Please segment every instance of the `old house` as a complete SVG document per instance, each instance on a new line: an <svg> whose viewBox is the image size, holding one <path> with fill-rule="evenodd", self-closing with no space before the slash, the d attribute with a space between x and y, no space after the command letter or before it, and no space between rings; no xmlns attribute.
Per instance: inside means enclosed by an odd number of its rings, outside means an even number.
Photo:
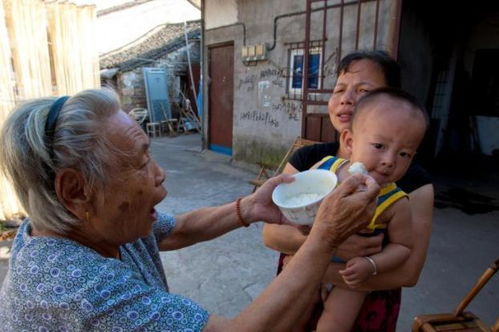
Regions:
<svg viewBox="0 0 499 332"><path fill-rule="evenodd" d="M335 78L336 64L342 56L355 49L384 49L398 59L402 65L403 87L418 97L427 107L431 120L431 128L422 155L427 160L443 158L466 163L470 154L491 159L499 155L499 62L499 3L479 0L472 3L450 1L390 0L315 0L257 0L253 1L233 0L204 0L203 5L205 76L205 132L207 148L233 155L234 159L252 162L276 162L296 136L325 141L334 140L336 134L329 123L326 106Z"/></svg>
<svg viewBox="0 0 499 332"><path fill-rule="evenodd" d="M148 84L160 84L167 94L163 108L159 110L160 113L167 112L169 117L174 116L175 110L170 105L183 102L183 97L191 98L191 102L195 102L191 92L191 82L189 66L189 61L192 68L195 87L199 84L200 38L200 21L194 21L186 24L181 23L175 24L164 24L154 29L135 41L100 57L102 83L114 86L120 95L123 109L129 111L134 108L152 108L147 101L146 86L147 78L152 78ZM149 87L154 90L154 85ZM189 59L186 53L189 52Z"/></svg>

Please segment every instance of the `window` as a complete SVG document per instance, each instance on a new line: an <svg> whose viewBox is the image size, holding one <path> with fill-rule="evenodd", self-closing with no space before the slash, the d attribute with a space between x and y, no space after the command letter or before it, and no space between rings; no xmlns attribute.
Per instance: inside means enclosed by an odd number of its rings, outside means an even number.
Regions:
<svg viewBox="0 0 499 332"><path fill-rule="evenodd" d="M291 95L301 95L303 84L304 49L294 49L290 51L290 76L288 89ZM311 48L309 54L309 68L308 89L320 89L321 77L320 73L322 57L322 50L319 46L315 48Z"/></svg>

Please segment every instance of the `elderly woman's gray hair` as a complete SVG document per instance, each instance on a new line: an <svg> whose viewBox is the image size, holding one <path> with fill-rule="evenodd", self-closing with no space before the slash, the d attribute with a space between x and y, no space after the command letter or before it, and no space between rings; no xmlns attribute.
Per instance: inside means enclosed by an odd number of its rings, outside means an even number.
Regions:
<svg viewBox="0 0 499 332"><path fill-rule="evenodd" d="M80 170L84 179L92 190L105 184L107 167L111 161L112 152L103 130L107 119L118 111L120 107L117 95L111 89L95 89L81 92L66 101L61 110L55 126L52 144L48 143L45 128L48 112L56 98L46 98L29 101L16 108L7 119L0 134L0 165L5 174L10 178L21 203L30 216L31 222L36 229L65 233L78 223L77 218L67 211L57 198L54 185L55 175L59 169L71 168Z"/></svg>

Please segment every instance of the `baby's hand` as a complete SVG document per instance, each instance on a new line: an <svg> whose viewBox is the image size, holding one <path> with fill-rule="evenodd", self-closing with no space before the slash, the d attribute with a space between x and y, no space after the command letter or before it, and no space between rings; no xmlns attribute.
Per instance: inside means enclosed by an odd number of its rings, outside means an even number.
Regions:
<svg viewBox="0 0 499 332"><path fill-rule="evenodd" d="M362 257L356 257L349 260L346 264L345 269L339 271L345 283L351 288L355 288L359 287L361 283L369 278L372 274L372 266L367 260Z"/></svg>

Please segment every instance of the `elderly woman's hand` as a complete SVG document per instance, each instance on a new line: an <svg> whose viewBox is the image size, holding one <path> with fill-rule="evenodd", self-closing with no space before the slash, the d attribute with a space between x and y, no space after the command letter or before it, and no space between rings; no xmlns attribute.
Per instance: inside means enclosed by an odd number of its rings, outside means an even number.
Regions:
<svg viewBox="0 0 499 332"><path fill-rule="evenodd" d="M322 236L324 240L329 242L331 249L336 248L349 236L354 233L367 226L374 213L376 200L380 188L376 181L369 176L357 174L352 176L347 179L329 195L323 201L320 206L311 231L311 235L318 232Z"/></svg>
<svg viewBox="0 0 499 332"><path fill-rule="evenodd" d="M269 179L254 193L244 198L245 202L242 204L242 208L247 207L247 212L248 220L255 221L264 221L268 223L274 223L279 224L288 223L287 219L282 214L278 207L272 202L272 193L276 186L282 183L289 183L294 181L294 176L284 174Z"/></svg>

